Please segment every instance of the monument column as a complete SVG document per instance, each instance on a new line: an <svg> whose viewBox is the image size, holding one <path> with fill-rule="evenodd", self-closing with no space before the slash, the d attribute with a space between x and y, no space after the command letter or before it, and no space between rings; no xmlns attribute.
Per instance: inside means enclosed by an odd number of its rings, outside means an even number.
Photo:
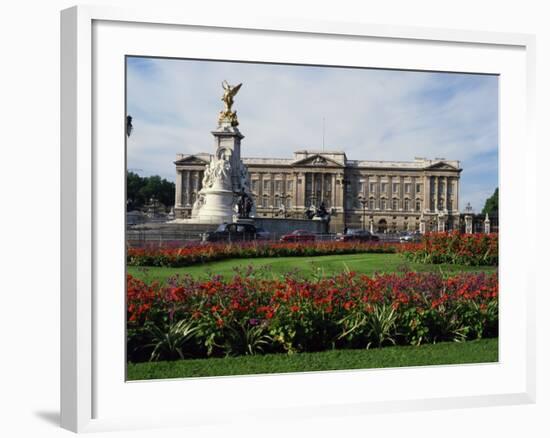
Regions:
<svg viewBox="0 0 550 438"><path fill-rule="evenodd" d="M193 219L201 223L220 223L233 221L235 198L239 197L240 208L246 204L247 214L239 218L247 217L254 212L254 205L249 203L253 199L250 190L250 180L248 172L241 159L241 141L244 137L237 128L238 122L236 111L232 111L233 99L243 84L232 86L224 80L222 84L224 91L222 99L226 107L219 113L217 129L211 132L213 136L216 150L214 156L205 171L200 190L197 196L197 202L194 206L192 215Z"/></svg>
<svg viewBox="0 0 550 438"><path fill-rule="evenodd" d="M443 189L444 197L444 206L443 210L447 211L448 209L448 197L449 185L448 187L449 182L449 178L447 177L443 177L443 185L444 191Z"/></svg>
<svg viewBox="0 0 550 438"><path fill-rule="evenodd" d="M334 196L335 202L335 207L340 209L343 211L342 199L343 181L343 174L338 172L335 176Z"/></svg>
<svg viewBox="0 0 550 438"><path fill-rule="evenodd" d="M399 184L398 188L399 206L400 211L404 211L404 178L401 174L401 176L399 176Z"/></svg>
<svg viewBox="0 0 550 438"><path fill-rule="evenodd" d="M180 208L182 205L182 173L181 169L176 171L175 192L175 208Z"/></svg>
<svg viewBox="0 0 550 438"><path fill-rule="evenodd" d="M336 175L337 174L333 173L331 175L331 207L335 208L336 206Z"/></svg>
<svg viewBox="0 0 550 438"><path fill-rule="evenodd" d="M426 212L431 211L431 177L427 175L425 175L423 179L424 189L423 204L423 208L422 210ZM415 198L416 196L416 185L414 189L415 191Z"/></svg>
<svg viewBox="0 0 550 438"><path fill-rule="evenodd" d="M436 212L439 210L439 176L435 176L434 181L434 187L435 199L435 203L434 208Z"/></svg>
<svg viewBox="0 0 550 438"><path fill-rule="evenodd" d="M191 173L188 169L185 172L186 181L185 190L185 202L187 206L191 205Z"/></svg>
<svg viewBox="0 0 550 438"><path fill-rule="evenodd" d="M459 178L454 178L453 180L454 188L453 207L453 211L458 212L459 208Z"/></svg>

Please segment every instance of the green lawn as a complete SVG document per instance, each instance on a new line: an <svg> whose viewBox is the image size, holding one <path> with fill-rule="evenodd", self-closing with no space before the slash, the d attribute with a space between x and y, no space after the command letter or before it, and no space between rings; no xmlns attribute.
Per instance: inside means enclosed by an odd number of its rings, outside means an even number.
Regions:
<svg viewBox="0 0 550 438"><path fill-rule="evenodd" d="M336 350L314 353L300 353L291 355L279 354L202 359L193 359L165 362L129 363L127 367L127 380L134 380L240 375L313 371L342 370L395 367L454 364L498 362L498 338L456 343L440 343L417 346L408 346L386 347L377 349L361 350Z"/></svg>
<svg viewBox="0 0 550 438"><path fill-rule="evenodd" d="M406 270L419 271L433 271L448 274L467 271L481 271L494 272L498 268L489 266L483 267L474 267L446 264L434 265L408 262L399 254L368 254L337 255L310 257L284 257L245 259L232 259L179 268L148 267L147 268L128 266L128 273L147 282L154 280L162 282L176 274L183 275L188 274L196 278L210 278L213 274L220 275L226 278L233 276L236 268L244 269L248 266L265 269L265 275L272 276L279 276L291 271L297 271L303 278L310 278L315 275L324 275L328 276L349 270L370 275L377 273L402 272Z"/></svg>

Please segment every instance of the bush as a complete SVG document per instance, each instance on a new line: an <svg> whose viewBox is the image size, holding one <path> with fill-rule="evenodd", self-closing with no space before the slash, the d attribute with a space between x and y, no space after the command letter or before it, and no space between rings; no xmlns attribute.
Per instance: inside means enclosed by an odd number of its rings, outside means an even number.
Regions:
<svg viewBox="0 0 550 438"><path fill-rule="evenodd" d="M347 242L338 242L330 241L328 242L287 243L279 242L275 243L253 242L195 245L173 248L164 247L158 248L127 248L127 264L133 266L180 267L232 258L286 257L301 256L313 256L347 254L364 253L396 253L398 244Z"/></svg>
<svg viewBox="0 0 550 438"><path fill-rule="evenodd" d="M457 232L451 232L449 233L429 233L424 236L421 243L404 246L401 251L408 259L414 262L438 264L444 263L477 266L485 265L498 266L498 234L461 234Z"/></svg>
<svg viewBox="0 0 550 438"><path fill-rule="evenodd" d="M135 361L244 355L280 352L288 353L326 350L334 348L363 348L445 341L460 341L498 335L498 274L461 274L450 277L429 273L384 274L371 277L348 272L331 278L309 281L288 276L283 279L263 279L257 276L236 276L227 282L215 277L205 282L186 277L163 287L155 283L148 285L128 275L127 281L128 325L128 361Z"/></svg>

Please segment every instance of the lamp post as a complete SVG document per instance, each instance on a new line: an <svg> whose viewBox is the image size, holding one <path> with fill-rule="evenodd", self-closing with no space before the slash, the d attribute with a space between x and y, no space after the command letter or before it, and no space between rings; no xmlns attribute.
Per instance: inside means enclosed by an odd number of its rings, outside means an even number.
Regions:
<svg viewBox="0 0 550 438"><path fill-rule="evenodd" d="M362 230L365 231L366 227L365 228L366 222L366 206L369 200L362 196L359 196L359 201L362 205L363 211L363 213Z"/></svg>

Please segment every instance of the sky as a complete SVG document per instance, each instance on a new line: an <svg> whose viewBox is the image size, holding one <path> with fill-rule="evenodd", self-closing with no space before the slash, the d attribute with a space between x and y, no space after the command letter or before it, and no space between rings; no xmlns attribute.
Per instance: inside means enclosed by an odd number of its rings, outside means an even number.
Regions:
<svg viewBox="0 0 550 438"><path fill-rule="evenodd" d="M171 181L175 179L174 161L177 153L214 152L214 141L210 132L216 128L218 113L223 107L221 81L226 80L231 84L244 83L236 97L233 109L237 110L240 131L245 137L242 143L242 156L291 158L296 150L309 149L322 150L324 136L325 150L344 150L348 159L408 161L418 157L460 160L462 168L459 199L461 211L468 201L478 213L498 185L498 76L487 75L352 68L128 57L127 62L127 113L133 117L133 131L127 142L127 168L143 176L158 175Z"/></svg>

